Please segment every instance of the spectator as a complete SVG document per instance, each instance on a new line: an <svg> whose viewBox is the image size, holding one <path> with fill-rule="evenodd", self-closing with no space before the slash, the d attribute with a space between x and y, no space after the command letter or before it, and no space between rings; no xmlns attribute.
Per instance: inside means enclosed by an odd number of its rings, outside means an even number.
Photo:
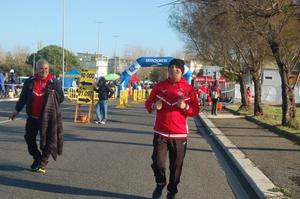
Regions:
<svg viewBox="0 0 300 199"><path fill-rule="evenodd" d="M105 77L104 79L103 77L98 81L97 86L99 87L94 89L98 94L99 100L97 104L96 105L96 114L98 121L97 121L94 123L101 124L105 124L107 120L108 103L108 99L114 94L112 89L106 83Z"/></svg>
<svg viewBox="0 0 300 199"><path fill-rule="evenodd" d="M5 82L4 84L5 80L5 77L2 71L0 69L0 97L4 97L5 95L5 84L4 86Z"/></svg>
<svg viewBox="0 0 300 199"><path fill-rule="evenodd" d="M59 74L57 74L56 77L56 79L61 87L62 87L62 80Z"/></svg>
<svg viewBox="0 0 300 199"><path fill-rule="evenodd" d="M248 106L250 106L251 94L250 86L249 88L248 86L246 93L247 96Z"/></svg>
<svg viewBox="0 0 300 199"><path fill-rule="evenodd" d="M78 86L77 83L77 78L74 78L72 82L72 85L70 85L74 88L76 88Z"/></svg>
<svg viewBox="0 0 300 199"><path fill-rule="evenodd" d="M212 102L211 116L212 115L217 115L217 106L219 99L221 95L221 91L218 80L215 80L213 85L210 91L210 95Z"/></svg>
<svg viewBox="0 0 300 199"><path fill-rule="evenodd" d="M16 86L16 81L14 77L14 74L11 73L9 77L9 79L7 83L8 83L7 90L8 95L11 91L12 93L12 98L16 93L16 88L15 90Z"/></svg>

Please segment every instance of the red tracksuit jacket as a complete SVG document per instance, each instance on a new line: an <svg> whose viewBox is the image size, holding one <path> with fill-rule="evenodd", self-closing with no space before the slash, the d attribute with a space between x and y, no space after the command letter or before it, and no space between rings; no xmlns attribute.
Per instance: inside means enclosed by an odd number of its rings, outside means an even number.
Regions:
<svg viewBox="0 0 300 199"><path fill-rule="evenodd" d="M160 99L163 102L162 109L156 111L156 116L154 128L154 132L168 138L186 138L188 133L188 128L186 120L187 116L196 116L199 111L198 100L192 86L187 83L185 79L182 79L178 82L174 82L169 79L167 79L155 85L149 97L145 103L145 107L150 114L153 110L153 106L156 101ZM176 102L180 99L184 99L187 105L185 109L179 109Z"/></svg>

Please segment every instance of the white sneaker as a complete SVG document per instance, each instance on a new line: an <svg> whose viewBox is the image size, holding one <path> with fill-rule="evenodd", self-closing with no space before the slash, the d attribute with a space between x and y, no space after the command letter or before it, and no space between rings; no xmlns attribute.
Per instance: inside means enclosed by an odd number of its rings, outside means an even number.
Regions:
<svg viewBox="0 0 300 199"><path fill-rule="evenodd" d="M105 121L102 121L99 123L104 125L105 123Z"/></svg>
<svg viewBox="0 0 300 199"><path fill-rule="evenodd" d="M98 121L95 121L96 124L100 124L102 122Z"/></svg>

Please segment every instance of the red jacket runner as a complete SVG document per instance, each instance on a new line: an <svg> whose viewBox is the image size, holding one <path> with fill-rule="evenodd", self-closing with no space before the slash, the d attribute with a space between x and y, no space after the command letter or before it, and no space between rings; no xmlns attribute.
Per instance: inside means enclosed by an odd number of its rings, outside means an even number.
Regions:
<svg viewBox="0 0 300 199"><path fill-rule="evenodd" d="M161 100L163 104L161 110L156 110L156 116L154 128L154 132L168 138L186 138L188 133L188 127L186 119L188 115L192 117L198 115L199 109L198 100L192 86L187 83L185 79L182 79L178 82L174 82L169 79L167 79L155 85L151 93L149 98L145 101L145 107L150 114L153 110L153 106L156 101ZM177 105L178 99L184 99L186 104L185 109L180 109Z"/></svg>

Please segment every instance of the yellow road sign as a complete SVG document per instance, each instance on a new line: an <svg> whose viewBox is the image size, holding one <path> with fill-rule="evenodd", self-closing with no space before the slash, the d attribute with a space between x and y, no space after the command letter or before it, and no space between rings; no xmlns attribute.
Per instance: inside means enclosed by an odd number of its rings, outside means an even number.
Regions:
<svg viewBox="0 0 300 199"><path fill-rule="evenodd" d="M80 80L80 84L83 85L92 85L95 81L95 79L96 69L81 69Z"/></svg>
<svg viewBox="0 0 300 199"><path fill-rule="evenodd" d="M86 86L79 86L78 92L77 103L80 104L91 104L93 100L93 92L94 94L93 90L90 90L85 87Z"/></svg>

